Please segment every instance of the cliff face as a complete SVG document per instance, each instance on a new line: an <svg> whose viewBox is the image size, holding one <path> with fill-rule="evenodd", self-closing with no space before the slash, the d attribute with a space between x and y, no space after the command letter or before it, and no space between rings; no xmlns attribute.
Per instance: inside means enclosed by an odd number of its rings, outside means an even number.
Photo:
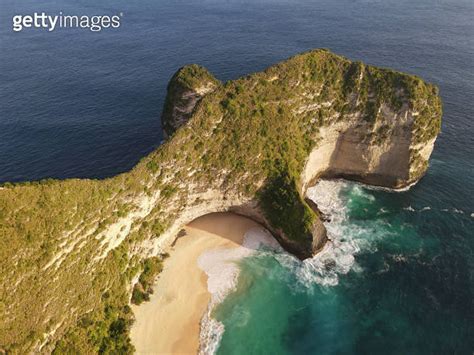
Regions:
<svg viewBox="0 0 474 355"><path fill-rule="evenodd" d="M362 182L367 184L392 188L403 188L417 181L426 170L429 157L434 147L435 137L421 143L414 140L412 134L414 122L413 112L406 105L400 112L394 112L388 109L382 111L381 117L385 122L379 123L384 131L385 137L366 135L373 128L364 123L361 124L357 113L351 120L322 129L321 132L322 142L310 154L302 175L303 186L308 186L316 177L335 178L345 178Z"/></svg>
<svg viewBox="0 0 474 355"><path fill-rule="evenodd" d="M305 200L298 202L318 215L317 206L305 199L306 189L319 178L345 178L369 184L391 188L403 188L419 180L426 170L440 126L441 106L436 87L424 84L419 78L388 70L371 67L357 62L353 63L324 51L317 51L293 58L287 62L270 68L249 87L262 86L271 87L273 82L281 82L281 76L285 76L286 91L296 90L297 94L283 91L289 96L283 98L277 95L278 101L266 102L279 106L278 110L288 109L286 118L297 117L312 125L311 140L308 144L311 148L293 177L295 182L294 191ZM278 228L269 220L270 208L265 209L261 194L257 194L246 207L233 209L264 224L276 237L285 248L301 258L309 257L322 248L327 239L325 229L319 218L314 218L305 232L313 237L300 239L288 235L283 228ZM308 60L325 57L321 64L319 75L333 77L334 82L328 84L327 78L318 77L313 73L309 84L304 71L295 77L290 77L281 72L288 69L288 65L297 64L301 56ZM184 125L192 118L196 106L188 105L187 115L176 118L170 115L163 115L163 125L178 128ZM167 102L172 107L186 101L188 94L176 95L176 91L168 89ZM254 109L249 111L241 102L239 108L231 108L236 116L247 115L251 119L259 113ZM237 89L243 84L236 84L237 93L226 94L232 101L223 100L221 104L239 102L239 95L247 96ZM186 67L179 70L171 80L170 87L175 86L174 82L180 82ZM206 75L195 86L205 87L209 82L210 75L206 70ZM254 105L259 99L258 93L251 101ZM213 85L213 90L200 95L200 99L217 88ZM232 87L232 83L228 83L221 90Z"/></svg>
<svg viewBox="0 0 474 355"><path fill-rule="evenodd" d="M216 89L220 84L218 80L213 77L206 69L194 64L179 69L169 82L167 89L167 95L162 114L162 127L165 135L168 136L174 133L174 131L190 119L193 110L202 97Z"/></svg>
<svg viewBox="0 0 474 355"><path fill-rule="evenodd" d="M3 315L0 321L0 348L21 352L32 350L46 352L56 348L58 352L78 351L88 353L104 350L127 352L130 344L110 340L110 334L116 334L117 323L126 335L131 285L143 267L142 259L163 252L173 241L182 226L198 217L211 212L232 211L251 217L268 227L285 248L301 258L309 257L324 246L326 235L317 207L305 198L306 189L320 176L349 178L380 186L404 187L418 180L427 169L429 156L440 127L441 105L437 89L417 77L353 62L324 50L316 50L293 57L262 72L222 84L204 69L194 65L181 68L170 81L162 121L169 138L157 150L146 157L130 172L106 180L84 180L48 181L4 186L0 191L0 309Z"/></svg>

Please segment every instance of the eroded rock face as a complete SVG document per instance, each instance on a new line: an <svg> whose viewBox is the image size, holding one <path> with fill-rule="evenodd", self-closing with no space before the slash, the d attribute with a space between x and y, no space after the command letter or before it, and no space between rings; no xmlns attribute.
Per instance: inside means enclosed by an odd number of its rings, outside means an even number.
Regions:
<svg viewBox="0 0 474 355"><path fill-rule="evenodd" d="M360 121L356 116L351 120L320 129L321 143L315 147L309 156L302 175L302 183L305 188L309 187L314 180L320 177L331 178L345 178L373 185L397 189L406 187L420 179L426 170L436 137L422 143L415 142L412 136L414 121L411 110L405 106L402 111L398 113L386 111L381 114L383 121L380 125L387 127L384 132L385 138L381 139L376 135L368 135L374 128Z"/></svg>
<svg viewBox="0 0 474 355"><path fill-rule="evenodd" d="M326 93L325 81L317 77L310 80L300 73L293 74L287 66L282 65L290 74L270 68L247 86L253 88L264 85L275 91L274 86L280 85L278 92L286 92L281 87L289 86L287 96L276 96L274 100L269 100L265 105L273 104L290 109L283 119L299 121L310 126L311 149L301 162L303 167L294 177L297 181L296 188L301 200L297 202L317 216L301 237L289 236L285 229L276 227L261 202L261 195L252 200L258 208L240 208L240 213L252 218L266 226L287 250L303 259L312 256L324 246L327 236L316 205L309 200L304 200L307 189L319 178L344 178L372 185L394 188L403 188L419 180L425 172L440 127L441 107L437 89L415 77L387 70L370 67L358 62L347 62L341 57L334 56L335 62L323 68L323 73L341 69L342 74L336 75L332 84L336 89ZM209 88L205 90L201 89L200 93L178 84L183 74L193 72L185 67L176 73L169 86L167 101L169 114L163 114L164 125L175 130L192 120L196 104L202 97L218 88L208 71L202 76L203 69L195 76L194 87ZM244 92L237 83L235 91L220 101L221 105L239 101L239 96L250 96L253 104L259 101L261 93ZM213 127L217 127L225 113L216 113L215 105L207 104L209 115L219 117L213 121ZM332 55L324 51L315 51L301 55L310 62L322 53ZM237 114L242 114L243 103L239 108L231 107ZM258 112L254 108L249 115L249 119ZM298 55L285 63L297 62ZM229 92L223 86L218 91ZM225 87L232 87L230 82Z"/></svg>
<svg viewBox="0 0 474 355"><path fill-rule="evenodd" d="M321 213L313 202L305 198L306 190L320 177L342 177L391 188L404 187L420 179L425 172L441 123L441 103L437 88L416 77L351 61L326 50L315 50L298 55L258 73L221 84L204 68L192 65L179 69L170 82L162 119L168 138L160 147L143 159L129 172L104 180L73 179L9 185L0 189L0 271L0 308L3 312L0 322L0 348L14 353L49 352L59 345L59 352L68 353L79 347L86 353L97 353L97 339L88 339L89 334L106 334L104 316L125 317L133 282L142 267L143 259L166 251L182 227L194 219L211 212L230 211L250 217L269 229L285 249L302 259L310 257L322 249L327 239Z"/></svg>
<svg viewBox="0 0 474 355"><path fill-rule="evenodd" d="M201 99L205 95L215 90L220 85L219 81L212 76L205 68L197 65L188 65L178 70L169 83L167 89L167 95L161 119L163 131L166 136L170 136L181 126L189 120L196 105Z"/></svg>

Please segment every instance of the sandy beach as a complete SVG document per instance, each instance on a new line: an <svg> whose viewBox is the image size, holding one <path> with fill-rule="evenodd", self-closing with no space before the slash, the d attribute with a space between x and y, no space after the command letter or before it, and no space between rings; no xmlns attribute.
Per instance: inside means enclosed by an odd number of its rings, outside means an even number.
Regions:
<svg viewBox="0 0 474 355"><path fill-rule="evenodd" d="M260 226L250 219L230 213L213 213L197 219L185 227L186 235L178 239L174 246L169 252L170 256L164 263L164 269L160 275L154 287L154 292L149 301L137 306L132 306L136 319L131 331L131 338L138 354L176 353L197 353L199 345L200 321L208 306L211 296L207 288L207 276L198 266L198 259L206 250L222 248L234 248L242 244L244 236L248 230Z"/></svg>

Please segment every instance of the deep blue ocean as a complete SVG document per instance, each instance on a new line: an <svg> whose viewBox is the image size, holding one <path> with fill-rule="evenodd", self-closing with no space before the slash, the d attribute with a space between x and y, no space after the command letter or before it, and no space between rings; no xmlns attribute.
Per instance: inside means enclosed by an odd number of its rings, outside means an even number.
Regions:
<svg viewBox="0 0 474 355"><path fill-rule="evenodd" d="M442 132L437 141L428 174L408 192L393 193L368 189L351 183L332 183L332 198L341 207L332 210L336 217L328 228L341 241L340 250L326 260L316 261L317 267L302 267L270 252L244 259L238 289L217 308L214 316L226 326L218 352L228 354L474 354L474 0L289 0L151 1L65 1L1 0L0 5L0 182L77 177L103 178L128 170L162 141L160 116L168 80L178 68L187 63L202 64L223 81L257 71L299 52L322 46L352 59L416 74L440 87L444 108ZM27 29L17 33L12 31L12 16L43 12L54 15L60 12L76 15L115 15L122 12L121 27L96 33L81 29L60 29L53 31Z"/></svg>

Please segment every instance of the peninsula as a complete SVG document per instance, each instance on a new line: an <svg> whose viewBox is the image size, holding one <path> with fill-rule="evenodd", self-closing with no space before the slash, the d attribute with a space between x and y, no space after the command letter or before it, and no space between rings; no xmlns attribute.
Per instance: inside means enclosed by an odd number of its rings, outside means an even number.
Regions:
<svg viewBox="0 0 474 355"><path fill-rule="evenodd" d="M415 76L354 62L325 50L318 49L295 56L263 71L223 84L198 64L180 68L170 81L162 119L167 139L160 147L140 161L131 171L103 180L76 179L4 184L0 191L0 351L25 352L89 353L112 351L127 353L134 350L128 334L133 315L129 305L134 288L152 261L157 263L183 227L199 217L212 213L229 211L250 218L267 228L285 249L302 259L317 253L326 243L326 233L318 207L305 197L306 190L319 178L345 178L391 188L403 188L419 180L424 174L440 128L442 111L438 88Z"/></svg>

